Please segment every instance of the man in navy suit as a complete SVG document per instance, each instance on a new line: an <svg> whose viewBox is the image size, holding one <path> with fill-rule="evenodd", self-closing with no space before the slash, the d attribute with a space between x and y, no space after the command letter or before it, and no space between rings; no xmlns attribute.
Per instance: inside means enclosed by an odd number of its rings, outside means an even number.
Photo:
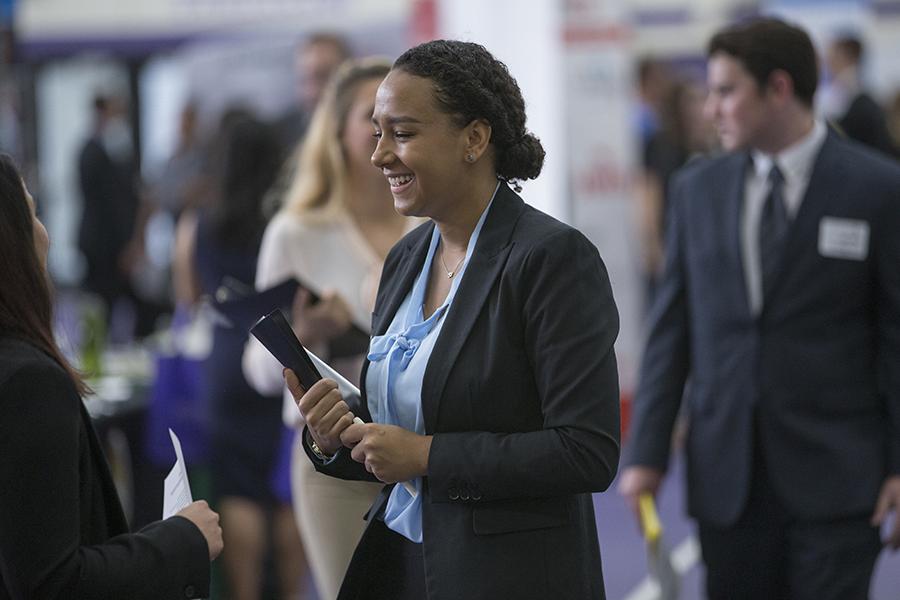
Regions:
<svg viewBox="0 0 900 600"><path fill-rule="evenodd" d="M900 509L900 165L839 136L813 117L812 104L817 82L816 56L807 33L776 19L760 19L717 32L709 44L707 112L717 126L725 155L692 163L674 178L665 274L650 319L650 329L635 400L630 445L618 489L633 503L641 493L657 493L667 467L672 429L685 397L688 512L698 521L709 598L866 598L874 564L882 545L878 528L890 513ZM900 519L896 519L883 542L900 547Z"/></svg>

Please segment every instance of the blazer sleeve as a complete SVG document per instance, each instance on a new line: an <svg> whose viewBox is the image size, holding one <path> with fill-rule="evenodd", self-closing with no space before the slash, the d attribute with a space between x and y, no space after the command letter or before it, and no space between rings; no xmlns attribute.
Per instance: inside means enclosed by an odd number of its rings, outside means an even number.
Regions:
<svg viewBox="0 0 900 600"><path fill-rule="evenodd" d="M305 425L297 441L302 447L317 471L336 478L354 481L367 481L381 483L375 476L367 471L362 463L354 461L351 456L351 450L342 446L329 460L323 461L314 454L309 444L309 435L308 430Z"/></svg>
<svg viewBox="0 0 900 600"><path fill-rule="evenodd" d="M577 231L567 227L534 244L519 263L505 267L514 271L524 346L543 420L542 428L533 431L503 432L476 431L435 433L430 451L427 480L433 502L451 501L455 496L450 490L462 481L484 501L493 500L536 498L606 490L617 472L619 453L619 401L617 368L613 345L618 333L619 322L607 272L595 247ZM490 352L489 347L469 352Z"/></svg>
<svg viewBox="0 0 900 600"><path fill-rule="evenodd" d="M31 363L19 369L0 386L0 521L0 574L10 596L15 599L74 598L180 598L206 596L209 591L209 555L205 538L189 520L177 517L153 524L136 534L123 534L93 546L80 546L80 535L86 524L81 523L81 489L92 484L80 480L80 457L81 421L79 399L66 375L56 365Z"/></svg>
<svg viewBox="0 0 900 600"><path fill-rule="evenodd" d="M686 182L683 174L673 182L670 217L666 240L666 259L662 278L649 317L648 335L642 359L636 393L633 402L628 445L625 452L624 464L648 466L665 470L668 463L672 432L679 409L689 368L690 334L687 300L687 282L685 248L686 234Z"/></svg>

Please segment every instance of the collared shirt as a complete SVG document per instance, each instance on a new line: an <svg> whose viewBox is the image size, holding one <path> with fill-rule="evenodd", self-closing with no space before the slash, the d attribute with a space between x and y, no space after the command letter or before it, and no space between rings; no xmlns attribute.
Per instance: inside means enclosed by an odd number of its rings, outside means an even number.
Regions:
<svg viewBox="0 0 900 600"><path fill-rule="evenodd" d="M770 191L769 174L774 162L778 165L784 178L783 196L788 217L791 221L796 217L807 189L815 160L827 134L826 126L820 121L816 120L812 129L808 134L794 144L775 156L756 151L752 152L752 167L747 170L741 219L741 238L742 260L749 304L752 314L757 315L761 312L763 303L761 269L759 247L759 226L763 205Z"/></svg>
<svg viewBox="0 0 900 600"><path fill-rule="evenodd" d="M421 394L425 371L432 351L445 321L444 317L448 311L466 271L499 183L491 199L481 215L469 240L464 260L451 284L451 288L443 304L427 320L424 316L424 304L432 263L441 238L438 228L434 228L428 252L421 271L410 291L396 312L385 334L372 338L368 358L370 362L365 381L368 407L374 422L397 425L420 434L425 433ZM413 498L404 486L398 485L393 488L384 511L384 523L392 530L417 543L422 543L421 498L422 482L420 477L412 482L418 494Z"/></svg>

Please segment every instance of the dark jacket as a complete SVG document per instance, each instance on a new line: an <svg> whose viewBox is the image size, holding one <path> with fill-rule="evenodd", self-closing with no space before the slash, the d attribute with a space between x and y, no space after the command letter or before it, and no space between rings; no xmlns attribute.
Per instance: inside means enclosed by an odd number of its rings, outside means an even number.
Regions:
<svg viewBox="0 0 900 600"><path fill-rule="evenodd" d="M180 516L154 523L130 535L110 472L87 413L69 377L56 362L30 344L8 337L0 337L0 544L0 599L167 599L199 597L209 594L209 551L204 536L194 524Z"/></svg>
<svg viewBox="0 0 900 600"><path fill-rule="evenodd" d="M667 263L654 308L634 406L627 463L666 469L673 425L684 395L690 425L686 441L689 513L701 520L720 527L733 524L746 506L752 473L755 440L759 440L771 486L787 509L797 518L826 519L872 513L881 484L889 474L900 474L900 165L830 131L815 161L801 208L791 223L781 265L758 317L749 308L742 261L740 227L748 154L738 153L695 163L676 176L667 249ZM822 232L834 223L868 236L860 247L829 251Z"/></svg>
<svg viewBox="0 0 900 600"><path fill-rule="evenodd" d="M604 598L602 571L591 492L606 490L617 472L619 452L619 399L614 345L619 325L607 272L595 247L577 231L524 204L505 184L501 184L424 373L422 400L426 433L434 436L423 491L424 567L429 599L569 599ZM434 226L430 221L404 237L387 256L373 316L373 335L383 335L422 267ZM368 479L372 477L343 449L329 465L316 464L319 470L342 478ZM362 546L356 552L379 552ZM370 514L378 515L378 500Z"/></svg>

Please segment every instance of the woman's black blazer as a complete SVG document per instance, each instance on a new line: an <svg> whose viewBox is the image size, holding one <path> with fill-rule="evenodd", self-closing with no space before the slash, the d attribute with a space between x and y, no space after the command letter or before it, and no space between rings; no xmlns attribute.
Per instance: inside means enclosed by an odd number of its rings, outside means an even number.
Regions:
<svg viewBox="0 0 900 600"><path fill-rule="evenodd" d="M130 534L106 461L88 415L70 379L56 362L32 345L14 338L0 336L0 599L165 599L204 597L209 594L209 556L207 542L197 527L188 520L178 516L151 524L137 533Z"/></svg>
<svg viewBox="0 0 900 600"><path fill-rule="evenodd" d="M604 598L602 572L591 492L605 491L615 476L619 455L619 404L617 371L613 345L618 332L618 317L607 272L595 247L580 232L528 206L505 184L501 184L425 371L422 398L426 434L434 435L424 487L423 522L425 573L429 600L488 598ZM373 316L373 335L384 333L423 265L434 224L426 223L403 238L387 256ZM343 449L328 465L312 459L320 471L342 478L370 480L372 476ZM369 514L379 514L384 493Z"/></svg>

